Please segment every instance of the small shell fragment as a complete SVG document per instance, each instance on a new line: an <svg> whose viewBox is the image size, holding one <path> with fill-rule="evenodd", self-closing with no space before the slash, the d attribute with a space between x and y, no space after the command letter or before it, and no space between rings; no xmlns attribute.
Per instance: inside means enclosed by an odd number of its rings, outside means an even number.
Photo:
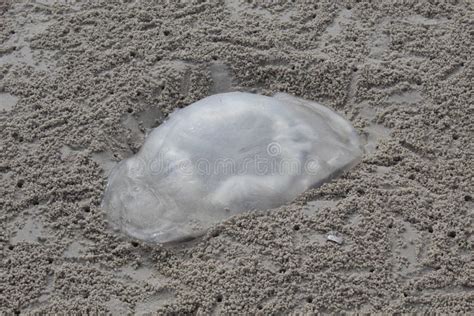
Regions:
<svg viewBox="0 0 474 316"><path fill-rule="evenodd" d="M337 236L333 234L328 234L327 236L327 240L330 241L334 242L338 244L342 244L343 242L343 238L339 236Z"/></svg>

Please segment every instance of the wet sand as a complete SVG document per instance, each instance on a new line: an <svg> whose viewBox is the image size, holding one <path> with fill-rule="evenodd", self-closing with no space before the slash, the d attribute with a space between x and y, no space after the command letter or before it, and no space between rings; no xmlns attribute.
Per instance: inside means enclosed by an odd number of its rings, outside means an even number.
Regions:
<svg viewBox="0 0 474 316"><path fill-rule="evenodd" d="M473 5L467 1L448 1L437 6L423 0L412 6L386 0L373 4L362 1L269 4L265 2L197 1L191 6L143 1L66 3L62 1L4 2L0 7L0 265L0 313L109 312L114 314L179 313L322 313L361 312L470 313L474 310L473 209L473 172L472 37ZM159 125L169 113L213 93L238 90L270 94L284 92L325 104L347 117L366 141L368 152L361 163L338 179L307 192L293 202L277 209L240 215L213 227L205 236L186 243L163 246L135 241L110 229L100 205L108 171L121 160L138 151L148 130ZM342 238L342 245L326 240L329 233Z"/></svg>

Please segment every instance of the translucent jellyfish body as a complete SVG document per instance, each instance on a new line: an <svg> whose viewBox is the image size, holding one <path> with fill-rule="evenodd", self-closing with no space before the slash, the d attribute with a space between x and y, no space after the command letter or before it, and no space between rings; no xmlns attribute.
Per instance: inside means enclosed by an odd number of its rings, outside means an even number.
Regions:
<svg viewBox="0 0 474 316"><path fill-rule="evenodd" d="M362 145L356 132L348 121L333 111L319 104L283 94L277 94L273 97L237 92L210 96L172 113L165 122L150 133L140 151L135 155L121 162L111 171L102 204L112 224L132 236L140 239L162 243L181 240L200 235L212 225L240 213L251 210L275 208L291 201L307 189L318 186L357 163L363 154Z"/></svg>

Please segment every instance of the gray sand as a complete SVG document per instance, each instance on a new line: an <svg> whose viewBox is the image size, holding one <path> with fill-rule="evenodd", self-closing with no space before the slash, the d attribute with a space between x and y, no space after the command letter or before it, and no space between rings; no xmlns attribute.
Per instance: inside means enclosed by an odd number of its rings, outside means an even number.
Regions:
<svg viewBox="0 0 474 316"><path fill-rule="evenodd" d="M235 1L174 6L167 1L88 4L59 4L45 0L27 4L0 3L0 313L64 312L161 313L175 312L212 313L409 312L472 313L474 309L473 210L473 109L472 2L460 0L437 5L422 0L411 6L386 0L369 5L366 1L346 1L339 6L328 0L313 4L256 5ZM296 201L279 209L238 216L212 228L207 235L190 242L164 247L135 241L109 229L100 202L108 169L141 147L146 130L159 124L168 113L212 93L231 90L252 91L269 95L281 91L320 102L344 114L367 140L370 151L362 163L338 179L299 197ZM342 245L325 240L330 231L343 238Z"/></svg>

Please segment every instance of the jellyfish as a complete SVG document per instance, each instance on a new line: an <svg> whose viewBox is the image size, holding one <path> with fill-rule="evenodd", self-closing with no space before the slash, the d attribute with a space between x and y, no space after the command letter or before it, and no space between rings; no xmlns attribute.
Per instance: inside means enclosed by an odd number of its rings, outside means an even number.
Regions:
<svg viewBox="0 0 474 316"><path fill-rule="evenodd" d="M209 96L170 114L165 122L151 131L138 153L120 162L110 173L103 198L102 205L112 226L135 238L158 243L166 243L189 239L204 234L209 227L243 212L272 209L290 202L308 189L318 187L358 163L363 155L363 146L357 133L348 121L332 110L319 104L279 92L272 97L242 92L231 92Z"/></svg>

